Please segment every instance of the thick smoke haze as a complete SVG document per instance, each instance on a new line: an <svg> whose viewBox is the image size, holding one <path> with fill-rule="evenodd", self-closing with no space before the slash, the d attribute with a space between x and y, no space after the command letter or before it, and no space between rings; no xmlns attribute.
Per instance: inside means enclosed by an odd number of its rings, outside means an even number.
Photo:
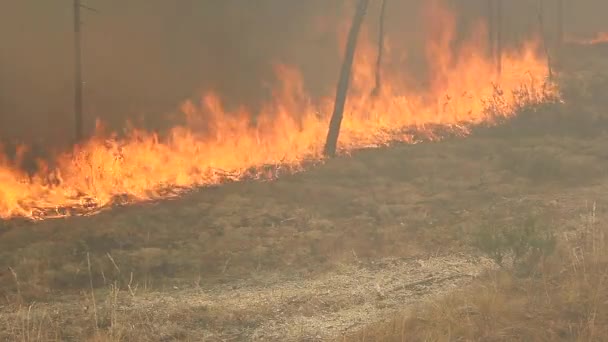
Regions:
<svg viewBox="0 0 608 342"><path fill-rule="evenodd" d="M128 119L151 128L164 127L168 114L175 112L183 100L197 97L201 91L215 90L228 104L243 104L255 108L269 96L274 77L274 66L279 63L294 65L301 70L308 91L314 96L332 94L341 61L338 35L349 25L353 0L221 0L89 0L84 3L97 9L98 14L83 10L83 57L86 128L91 132L96 117L118 130ZM32 141L37 139L61 143L71 141L73 134L73 14L71 0L0 0L0 140L13 139ZM421 0L389 0L387 34L397 54L407 52L408 60L416 62L428 27L435 24L420 16ZM603 0L566 0L566 33L580 35L608 29L605 19L608 4ZM537 0L505 1L505 34L511 41L536 30L538 26L536 14ZM458 8L463 22L468 23L485 15L485 0L449 0L450 5ZM373 1L365 24L370 35L376 34L379 1ZM548 11L546 16L547 26L554 22L553 1L545 1Z"/></svg>

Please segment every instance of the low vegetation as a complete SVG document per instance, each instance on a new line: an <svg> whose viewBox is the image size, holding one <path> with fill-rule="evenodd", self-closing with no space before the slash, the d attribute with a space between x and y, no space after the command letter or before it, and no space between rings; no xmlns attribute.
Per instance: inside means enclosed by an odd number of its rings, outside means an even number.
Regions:
<svg viewBox="0 0 608 342"><path fill-rule="evenodd" d="M345 340L352 341L603 341L608 340L608 260L607 240L608 226L596 218L596 207L592 206L587 214L580 220L578 229L566 232L559 240L552 235L560 230L550 226L535 226L529 221L523 226L519 226L512 230L500 230L490 233L484 232L480 237L480 247L504 266L489 272L472 286L453 293L442 300L419 308L389 322L370 327ZM516 262L506 267L503 262L506 255Z"/></svg>

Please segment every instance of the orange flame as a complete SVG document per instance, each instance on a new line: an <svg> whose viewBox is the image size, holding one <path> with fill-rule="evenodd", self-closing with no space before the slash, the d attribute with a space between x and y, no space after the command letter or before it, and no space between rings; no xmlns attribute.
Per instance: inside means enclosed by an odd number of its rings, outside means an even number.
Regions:
<svg viewBox="0 0 608 342"><path fill-rule="evenodd" d="M26 175L5 157L0 157L0 217L5 219L19 216L35 219L93 213L110 206L117 201L132 202L175 196L191 188L247 178L269 179L276 176L276 170L268 165L283 166L290 172L300 170L306 162L322 160L322 151L333 102L330 97L315 101L306 94L299 70L279 65L276 70L280 86L275 89L273 99L256 115L245 109L229 112L223 107L219 97L212 93L204 94L199 102L187 101L180 107L188 119L188 125L174 127L165 139L149 132L134 129L124 138L98 133L88 141L57 157L52 168L41 164L41 170L32 176ZM548 71L535 43L531 41L515 51L504 52L502 76L496 76L494 64L485 54L483 26L453 54L451 46L455 20L447 11L434 8L435 22L448 23L429 39L427 57L431 72L430 85L423 90L407 84L408 74L403 68L387 67L383 68L383 86L379 94L371 95L374 85L376 47L363 32L353 70L352 81L339 143L342 153L364 147L385 145L393 141L414 142L414 131L433 137L433 127L439 126L467 134L467 127L484 122L492 122L498 117L510 117L522 105L542 102L555 94L555 89L545 87Z"/></svg>

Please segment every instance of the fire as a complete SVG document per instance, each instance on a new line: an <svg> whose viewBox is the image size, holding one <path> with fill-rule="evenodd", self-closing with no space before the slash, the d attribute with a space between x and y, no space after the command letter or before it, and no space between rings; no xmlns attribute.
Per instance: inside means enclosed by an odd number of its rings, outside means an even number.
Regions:
<svg viewBox="0 0 608 342"><path fill-rule="evenodd" d="M55 158L52 167L43 164L35 175L27 175L5 157L0 157L0 218L24 217L35 219L63 216L93 214L118 202L134 202L175 196L189 189L249 178L272 179L280 166L290 172L299 171L307 161L321 161L323 146L334 98L313 99L307 94L300 73L294 68L282 65L276 68L278 83L272 100L257 114L243 108L230 112L224 108L218 94L204 93L199 101L187 101L180 107L189 124L175 127L165 137L133 128L125 138L104 134L101 130L90 140ZM555 90L546 87L547 67L534 42L504 53L502 74L497 76L495 64L485 56L484 33L482 25L455 53L451 47L454 37L454 19L447 11L436 9L434 22L448 23L430 36L426 53L431 72L428 86L422 88L407 84L410 78L405 68L388 62L383 71L383 83L381 91L373 97L376 47L365 32L360 39L339 144L342 153L365 147L385 145L395 141L414 142L413 131L433 137L433 127L451 128L465 134L469 126L513 115L520 105L545 101Z"/></svg>

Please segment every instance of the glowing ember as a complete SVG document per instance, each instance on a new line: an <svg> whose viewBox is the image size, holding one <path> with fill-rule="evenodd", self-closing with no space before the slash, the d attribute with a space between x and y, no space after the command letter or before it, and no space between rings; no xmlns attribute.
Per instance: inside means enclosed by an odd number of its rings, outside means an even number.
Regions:
<svg viewBox="0 0 608 342"><path fill-rule="evenodd" d="M268 165L282 165L292 172L300 169L306 161L322 159L322 151L332 106L332 97L314 101L305 92L299 72L287 66L278 66L276 70L280 86L274 91L274 99L255 115L244 109L237 112L226 112L216 94L204 94L200 102L187 102L181 107L188 119L188 125L173 128L168 136L162 139L152 133L134 130L125 138L108 137L100 132L92 139L55 159L53 168L43 167L35 176L28 176L0 155L0 218L21 216L35 219L80 214L89 214L108 207L119 199L124 202L134 202L177 195L187 189L247 178L273 178L277 174ZM536 53L537 45L529 42L516 51L505 52L501 77L495 75L495 66L485 55L485 35L482 27L454 55L450 47L454 36L454 19L444 10L436 9L434 23L449 23L428 40L427 57L431 72L430 85L423 90L405 84L409 74L389 67L383 73L383 87L377 96L370 96L374 86L376 48L363 32L353 71L353 79L339 142L342 153L364 147L384 145L394 141L412 142L412 130L433 137L432 127L440 126L458 130L466 135L467 127L512 115L522 105L543 102L554 91L546 87L545 80L548 73L544 59Z"/></svg>

